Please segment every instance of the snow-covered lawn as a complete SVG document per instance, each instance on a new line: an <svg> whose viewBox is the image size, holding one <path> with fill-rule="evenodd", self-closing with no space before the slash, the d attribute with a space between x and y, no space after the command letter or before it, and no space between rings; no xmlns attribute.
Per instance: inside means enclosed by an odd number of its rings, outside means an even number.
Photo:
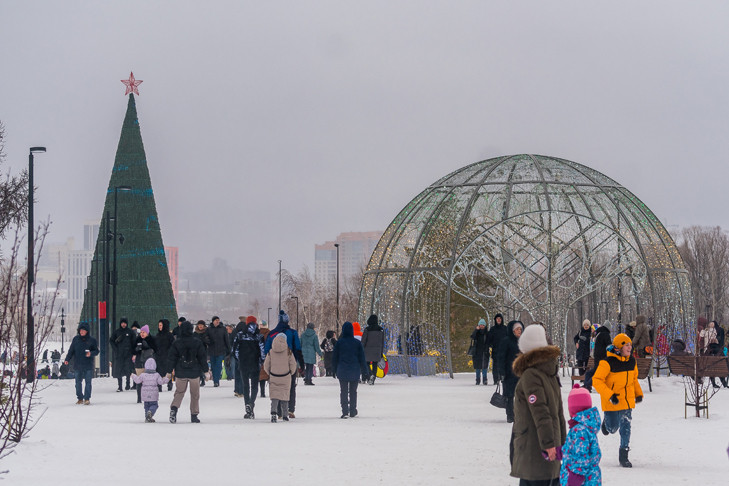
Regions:
<svg viewBox="0 0 729 486"><path fill-rule="evenodd" d="M0 469L8 469L6 485L51 485L210 484L457 484L516 485L519 481L509 477L508 444L512 425L505 423L504 411L488 405L494 386L475 386L473 374L459 374L454 378L389 376L372 386L359 386L359 417L340 420L338 381L331 378L315 378L316 387L298 384L296 418L288 422L270 423L268 398L257 400L255 420L243 420L243 398L234 398L232 381L223 381L218 389L208 385L201 390L201 424L191 424L186 398L174 426L167 421L172 392L163 391L155 424L144 423L142 404L137 405L135 391L116 392L115 379L94 379L91 406L75 405L74 380L44 381L50 386L40 394L48 412L14 454L2 461ZM679 378L654 378L653 393L647 393L647 381L642 381L647 397L634 413L630 458L635 467L623 470L617 463L619 436L600 437L603 476L605 485L729 485L727 447L729 440L729 390L722 390L711 402L710 419L684 418L683 386ZM565 406L569 380L563 378Z"/></svg>

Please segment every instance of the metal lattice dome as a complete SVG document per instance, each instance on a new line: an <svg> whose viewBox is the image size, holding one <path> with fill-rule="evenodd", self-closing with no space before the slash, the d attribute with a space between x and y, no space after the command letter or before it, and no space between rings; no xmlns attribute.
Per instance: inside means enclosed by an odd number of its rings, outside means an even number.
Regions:
<svg viewBox="0 0 729 486"><path fill-rule="evenodd" d="M362 320L371 313L378 314L388 333L388 347L392 353L413 354L410 346L403 346L418 329L419 353L437 357L438 370L452 372L450 349L451 319L456 310L451 308L452 295L457 294L485 309L509 309L514 316L526 315L545 324L554 343L566 349L568 341L568 316L583 299L591 298L593 320L618 322L638 313L648 315L665 336L686 335L691 305L689 278L671 236L654 214L633 193L603 174L578 163L547 156L515 155L481 161L451 173L431 185L411 201L386 229L366 268L361 291L359 315Z"/></svg>

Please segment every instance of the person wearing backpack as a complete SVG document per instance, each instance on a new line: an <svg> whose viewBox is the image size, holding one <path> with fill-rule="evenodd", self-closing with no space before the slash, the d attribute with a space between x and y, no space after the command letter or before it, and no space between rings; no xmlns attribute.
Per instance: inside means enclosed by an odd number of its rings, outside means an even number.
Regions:
<svg viewBox="0 0 729 486"><path fill-rule="evenodd" d="M167 369L175 371L175 392L171 407L169 421L176 424L178 410L189 385L190 389L190 407L192 423L200 423L199 417L200 379L201 375L209 373L205 348L201 340L193 336L193 324L187 321L181 323L179 338L170 346Z"/></svg>
<svg viewBox="0 0 729 486"><path fill-rule="evenodd" d="M289 327L289 317L284 310L280 310L277 326L269 333L264 346L264 354L267 355L271 348L274 338L279 334L285 334L288 347L292 352L300 370L304 369L304 363L300 340L297 332ZM288 400L288 418L295 418L296 392L296 384L297 374L295 371L290 378L291 383L290 392L290 396Z"/></svg>

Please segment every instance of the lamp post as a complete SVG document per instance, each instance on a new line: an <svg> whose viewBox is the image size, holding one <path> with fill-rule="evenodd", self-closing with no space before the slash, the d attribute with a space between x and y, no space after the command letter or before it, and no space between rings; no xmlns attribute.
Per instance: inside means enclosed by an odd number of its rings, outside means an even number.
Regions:
<svg viewBox="0 0 729 486"><path fill-rule="evenodd" d="M268 316L267 323L270 329L270 311L273 309L270 307L268 307Z"/></svg>
<svg viewBox="0 0 729 486"><path fill-rule="evenodd" d="M62 345L61 354L65 353L64 352L64 345L65 325L65 316L64 309L62 306L61 319L61 329Z"/></svg>
<svg viewBox="0 0 729 486"><path fill-rule="evenodd" d="M339 327L340 323L339 308L339 247L339 243L335 243L334 245L336 249L336 335L339 336Z"/></svg>
<svg viewBox="0 0 729 486"><path fill-rule="evenodd" d="M279 279L279 300L278 305L279 311L279 313L282 307L281 304L281 297L282 281L282 277L281 273L282 269L282 260L278 260L279 268L279 273L278 271Z"/></svg>
<svg viewBox="0 0 729 486"><path fill-rule="evenodd" d="M299 330L299 317L298 319L299 313L299 298L296 296L292 296L291 298L296 300L296 327L297 333Z"/></svg>
<svg viewBox="0 0 729 486"><path fill-rule="evenodd" d="M116 312L117 308L117 286L118 282L117 265L117 238L122 245L124 241L123 235L118 235L117 230L117 222L118 218L117 211L117 197L119 191L130 191L133 189L129 186L116 186L114 192L114 228L113 235L114 241L113 250L114 262L113 260L112 284L113 288L112 301L112 325L116 326L117 318ZM103 366L107 370L101 372L108 373L108 364L104 364Z"/></svg>
<svg viewBox="0 0 729 486"><path fill-rule="evenodd" d="M34 239L33 228L34 222L33 218L34 196L33 166L35 153L46 153L46 147L31 147L29 150L29 156L28 177L29 181L28 200L28 244L27 267L27 325L26 356L26 376L27 382L33 382L35 378L34 328L33 305L34 261Z"/></svg>

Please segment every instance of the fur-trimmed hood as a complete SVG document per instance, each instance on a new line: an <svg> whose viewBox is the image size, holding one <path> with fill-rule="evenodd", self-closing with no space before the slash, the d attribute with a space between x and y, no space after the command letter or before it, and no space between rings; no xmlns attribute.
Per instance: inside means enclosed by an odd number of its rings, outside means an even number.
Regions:
<svg viewBox="0 0 729 486"><path fill-rule="evenodd" d="M559 348L555 346L546 346L537 348L527 353L519 355L514 361L513 366L514 373L519 377L529 368L540 366L547 374L556 374L559 365L554 361L560 356L561 352Z"/></svg>

